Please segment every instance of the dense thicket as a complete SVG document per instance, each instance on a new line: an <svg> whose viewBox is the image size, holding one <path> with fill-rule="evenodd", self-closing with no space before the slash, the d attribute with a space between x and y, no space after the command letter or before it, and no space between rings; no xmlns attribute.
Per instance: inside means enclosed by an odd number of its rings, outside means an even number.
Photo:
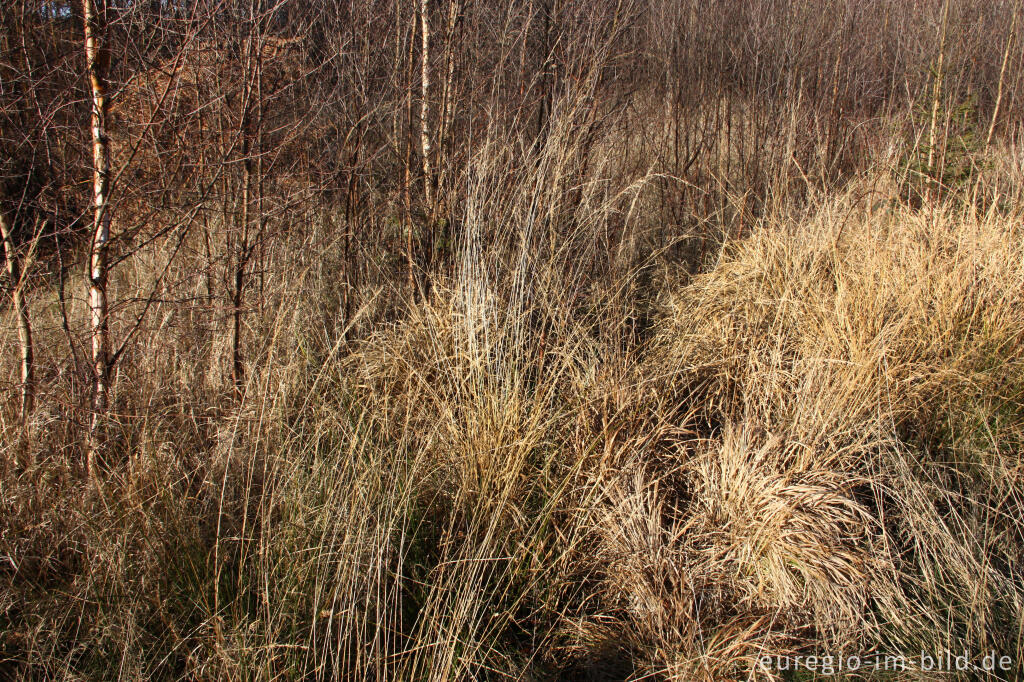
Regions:
<svg viewBox="0 0 1024 682"><path fill-rule="evenodd" d="M1020 238L1024 128L1024 7L1019 0L352 0L0 1L0 216L4 254L0 371L0 674L15 678L612 679L779 679L762 655L960 650L1023 657L1024 369ZM110 243L96 240L109 218Z"/></svg>

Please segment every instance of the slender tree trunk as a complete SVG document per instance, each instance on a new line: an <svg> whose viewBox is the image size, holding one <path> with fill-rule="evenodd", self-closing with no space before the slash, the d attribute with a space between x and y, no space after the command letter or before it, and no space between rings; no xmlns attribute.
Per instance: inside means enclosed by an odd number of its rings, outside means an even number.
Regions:
<svg viewBox="0 0 1024 682"><path fill-rule="evenodd" d="M929 129L927 163L927 170L931 186L928 192L930 199L936 199L940 189L941 179L936 173L936 149L938 142L938 121L943 85L945 52L949 6L949 0L943 3L940 31L940 44L934 78Z"/></svg>
<svg viewBox="0 0 1024 682"><path fill-rule="evenodd" d="M251 213L253 174L254 136L256 141L257 154L259 149L259 136L253 134L251 105L254 97L258 98L262 95L259 83L262 77L261 66L262 42L256 34L256 25L250 25L250 34L246 37L243 75L244 81L243 94L241 99L240 130L242 145L243 176L242 180L240 240L235 257L231 296L232 314L231 342L232 364L231 376L236 395L241 396L244 385L244 367L241 346L242 319L247 269L249 261L258 245L259 229L253 239L250 230L252 219ZM261 201L262 188L257 186L257 199ZM262 215L258 215L256 221L262 221ZM262 207L258 205L256 210L261 211Z"/></svg>
<svg viewBox="0 0 1024 682"><path fill-rule="evenodd" d="M248 232L250 217L250 187L252 180L252 166L248 141L248 131L243 129L243 171L241 207L240 243L238 244L232 281L231 301L232 309L231 349L232 365L231 375L232 383L237 394L241 395L244 382L244 367L241 350L241 337L245 271L250 249ZM247 125L243 114L243 128Z"/></svg>
<svg viewBox="0 0 1024 682"><path fill-rule="evenodd" d="M439 147L441 147L447 138L454 115L454 89L456 58L455 43L456 24L461 10L460 0L450 0L447 29L445 58L446 64L446 75L442 98L442 110L440 118L441 124L439 134Z"/></svg>
<svg viewBox="0 0 1024 682"><path fill-rule="evenodd" d="M242 392L244 381L244 368L241 351L241 332L242 302L244 282L244 262L240 254L236 263L236 267L233 275L231 300L232 310L232 323L230 343L231 347L231 375L233 387L239 396ZM243 210L243 214L248 212ZM242 248L246 248L243 243Z"/></svg>
<svg viewBox="0 0 1024 682"><path fill-rule="evenodd" d="M105 425L108 410L110 369L109 364L108 311L107 290L108 244L110 236L109 185L110 152L106 126L108 109L107 90L107 71L109 63L109 48L104 44L105 0L83 0L84 32L87 63L91 92L91 123L93 154L93 226L90 253L89 288L89 304L91 315L92 361L93 378L92 407L88 436L86 467L87 473L92 479L96 474L96 465L103 448Z"/></svg>
<svg viewBox="0 0 1024 682"><path fill-rule="evenodd" d="M449 148L448 141L449 133L454 119L455 103L455 91L456 43L455 38L457 21L461 11L460 0L449 0L445 55L446 72L441 99L441 109L439 117L440 126L437 132L437 140L438 170L440 177L438 183L439 202L443 203L443 189L447 186L445 177L452 172L451 163L446 164L441 161Z"/></svg>
<svg viewBox="0 0 1024 682"><path fill-rule="evenodd" d="M406 241L407 275L411 299L415 302L417 294L414 242L411 203L411 170L413 162L414 146L413 102L414 78L414 56L415 34L417 13L414 7L412 14L412 28L408 44L407 63L408 70L407 74L405 115L403 123L406 127L403 184L403 212Z"/></svg>
<svg viewBox="0 0 1024 682"><path fill-rule="evenodd" d="M422 45L421 80L421 108L420 112L422 164L424 179L425 198L428 215L432 215L434 203L433 190L434 181L432 163L432 143L430 121L431 76L430 67L430 29L428 0L420 0L420 21Z"/></svg>
<svg viewBox="0 0 1024 682"><path fill-rule="evenodd" d="M553 62L552 47L553 36L552 15L557 9L554 2L545 2L543 6L543 59L539 84L541 91L541 98L537 113L537 140L535 148L538 150L542 148L546 141L547 135L547 123L553 107L555 80L553 72L554 66Z"/></svg>
<svg viewBox="0 0 1024 682"><path fill-rule="evenodd" d="M3 242L7 270L12 289L12 300L17 319L17 326L19 338L21 386L21 399L20 416L23 421L27 419L33 409L34 397L34 381L33 348L30 316L28 306L24 296L23 280L19 257L15 250L11 229L5 214L0 210L0 236Z"/></svg>
<svg viewBox="0 0 1024 682"><path fill-rule="evenodd" d="M430 260L432 256L434 237L433 233L436 216L436 194L437 180L435 176L436 169L433 162L434 143L430 120L431 106L430 40L431 32L428 0L420 0L420 10L422 49L421 78L421 141L424 182L424 196L426 207L426 216L423 243L427 246L423 249L425 265L422 281L422 295L425 300L429 298L431 286L430 275Z"/></svg>
<svg viewBox="0 0 1024 682"><path fill-rule="evenodd" d="M1000 110L1001 103L1003 98L1004 80L1012 45L1015 35L1015 31L1020 3L1018 3L1013 15L1003 55L998 81L997 90L997 94L989 127L986 135L985 150L990 146L994 133Z"/></svg>

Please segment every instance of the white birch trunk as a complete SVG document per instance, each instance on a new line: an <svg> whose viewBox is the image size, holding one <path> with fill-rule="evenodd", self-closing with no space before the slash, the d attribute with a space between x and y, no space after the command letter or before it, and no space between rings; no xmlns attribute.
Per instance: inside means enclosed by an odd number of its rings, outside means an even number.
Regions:
<svg viewBox="0 0 1024 682"><path fill-rule="evenodd" d="M95 478L97 462L104 444L104 429L108 408L110 379L107 287L108 245L110 234L109 188L110 152L106 126L108 109L106 77L109 60L108 48L102 43L105 14L104 0L83 0L85 43L91 98L91 132L93 152L93 225L89 269L89 304L90 312L93 380L92 405L88 436L86 470L90 478Z"/></svg>
<svg viewBox="0 0 1024 682"><path fill-rule="evenodd" d="M431 85L430 62L430 28L428 0L419 0L422 46L421 81L421 147L425 197L428 213L432 214L434 204L433 197L432 142L430 124L430 95Z"/></svg>

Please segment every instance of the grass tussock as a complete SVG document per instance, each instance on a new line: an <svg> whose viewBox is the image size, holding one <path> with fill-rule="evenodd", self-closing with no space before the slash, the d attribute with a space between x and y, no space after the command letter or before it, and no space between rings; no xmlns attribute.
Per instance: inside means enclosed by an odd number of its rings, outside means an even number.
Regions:
<svg viewBox="0 0 1024 682"><path fill-rule="evenodd" d="M450 278L435 278L431 295L397 313L372 300L360 314L381 318L357 341L323 334L308 306L320 275L302 267L275 297L303 295L266 318L262 350L251 357L242 404L204 415L194 405L225 400L193 377L195 364L166 362L133 379L151 389L120 396L123 411L143 398L162 407L120 425L119 453L98 490L76 477L67 434L46 428L60 420L42 411L25 434L6 422L5 444L24 459L4 466L0 543L0 665L15 678L308 679L781 679L760 657L821 652L1000 651L1021 660L1024 610L1024 473L1018 453L1024 437L1024 261L1019 223L996 212L977 216L944 206L924 211L862 200L854 190L804 210L768 215L745 238L728 241L703 274L685 277L652 262L635 206L643 201L643 182L617 193L583 187L578 207L540 190L565 180L557 158L542 158L517 177L499 163L480 168L477 192L508 176L506 202L471 202ZM577 250L549 238L544 228L572 208L584 239L616 219L628 245L598 277ZM528 224L517 233L492 227Z"/></svg>
<svg viewBox="0 0 1024 682"><path fill-rule="evenodd" d="M766 618L760 629L812 637L831 650L867 651L872 645L896 651L1019 649L1020 578L1021 298L1021 238L1013 223L996 218L966 219L949 214L872 213L840 201L791 226L764 232L727 248L718 267L670 297L654 354L667 391L699 407L692 424L710 437L681 445L685 486L668 504L684 507L677 550L699 564L690 575L717 576L718 602L751 618Z"/></svg>

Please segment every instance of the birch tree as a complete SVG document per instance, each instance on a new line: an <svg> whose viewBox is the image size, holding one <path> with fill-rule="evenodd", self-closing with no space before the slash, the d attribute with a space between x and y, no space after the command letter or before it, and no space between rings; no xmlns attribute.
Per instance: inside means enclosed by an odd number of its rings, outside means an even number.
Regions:
<svg viewBox="0 0 1024 682"><path fill-rule="evenodd" d="M419 6L422 47L421 64L421 107L420 111L422 166L424 178L424 193L428 214L433 214L433 190L434 182L432 164L432 135L430 121L431 77L430 62L430 45L431 33L428 0L420 0Z"/></svg>
<svg viewBox="0 0 1024 682"><path fill-rule="evenodd" d="M92 235L89 253L88 297L90 313L92 388L91 411L87 443L86 470L90 478L95 477L97 464L103 445L105 424L108 408L110 375L107 286L108 272L108 246L110 238L109 182L110 178L110 149L107 127L108 106L107 75L109 64L109 49L104 36L107 10L105 0L83 0L84 36L88 76L90 86L93 193L92 204L93 214Z"/></svg>

